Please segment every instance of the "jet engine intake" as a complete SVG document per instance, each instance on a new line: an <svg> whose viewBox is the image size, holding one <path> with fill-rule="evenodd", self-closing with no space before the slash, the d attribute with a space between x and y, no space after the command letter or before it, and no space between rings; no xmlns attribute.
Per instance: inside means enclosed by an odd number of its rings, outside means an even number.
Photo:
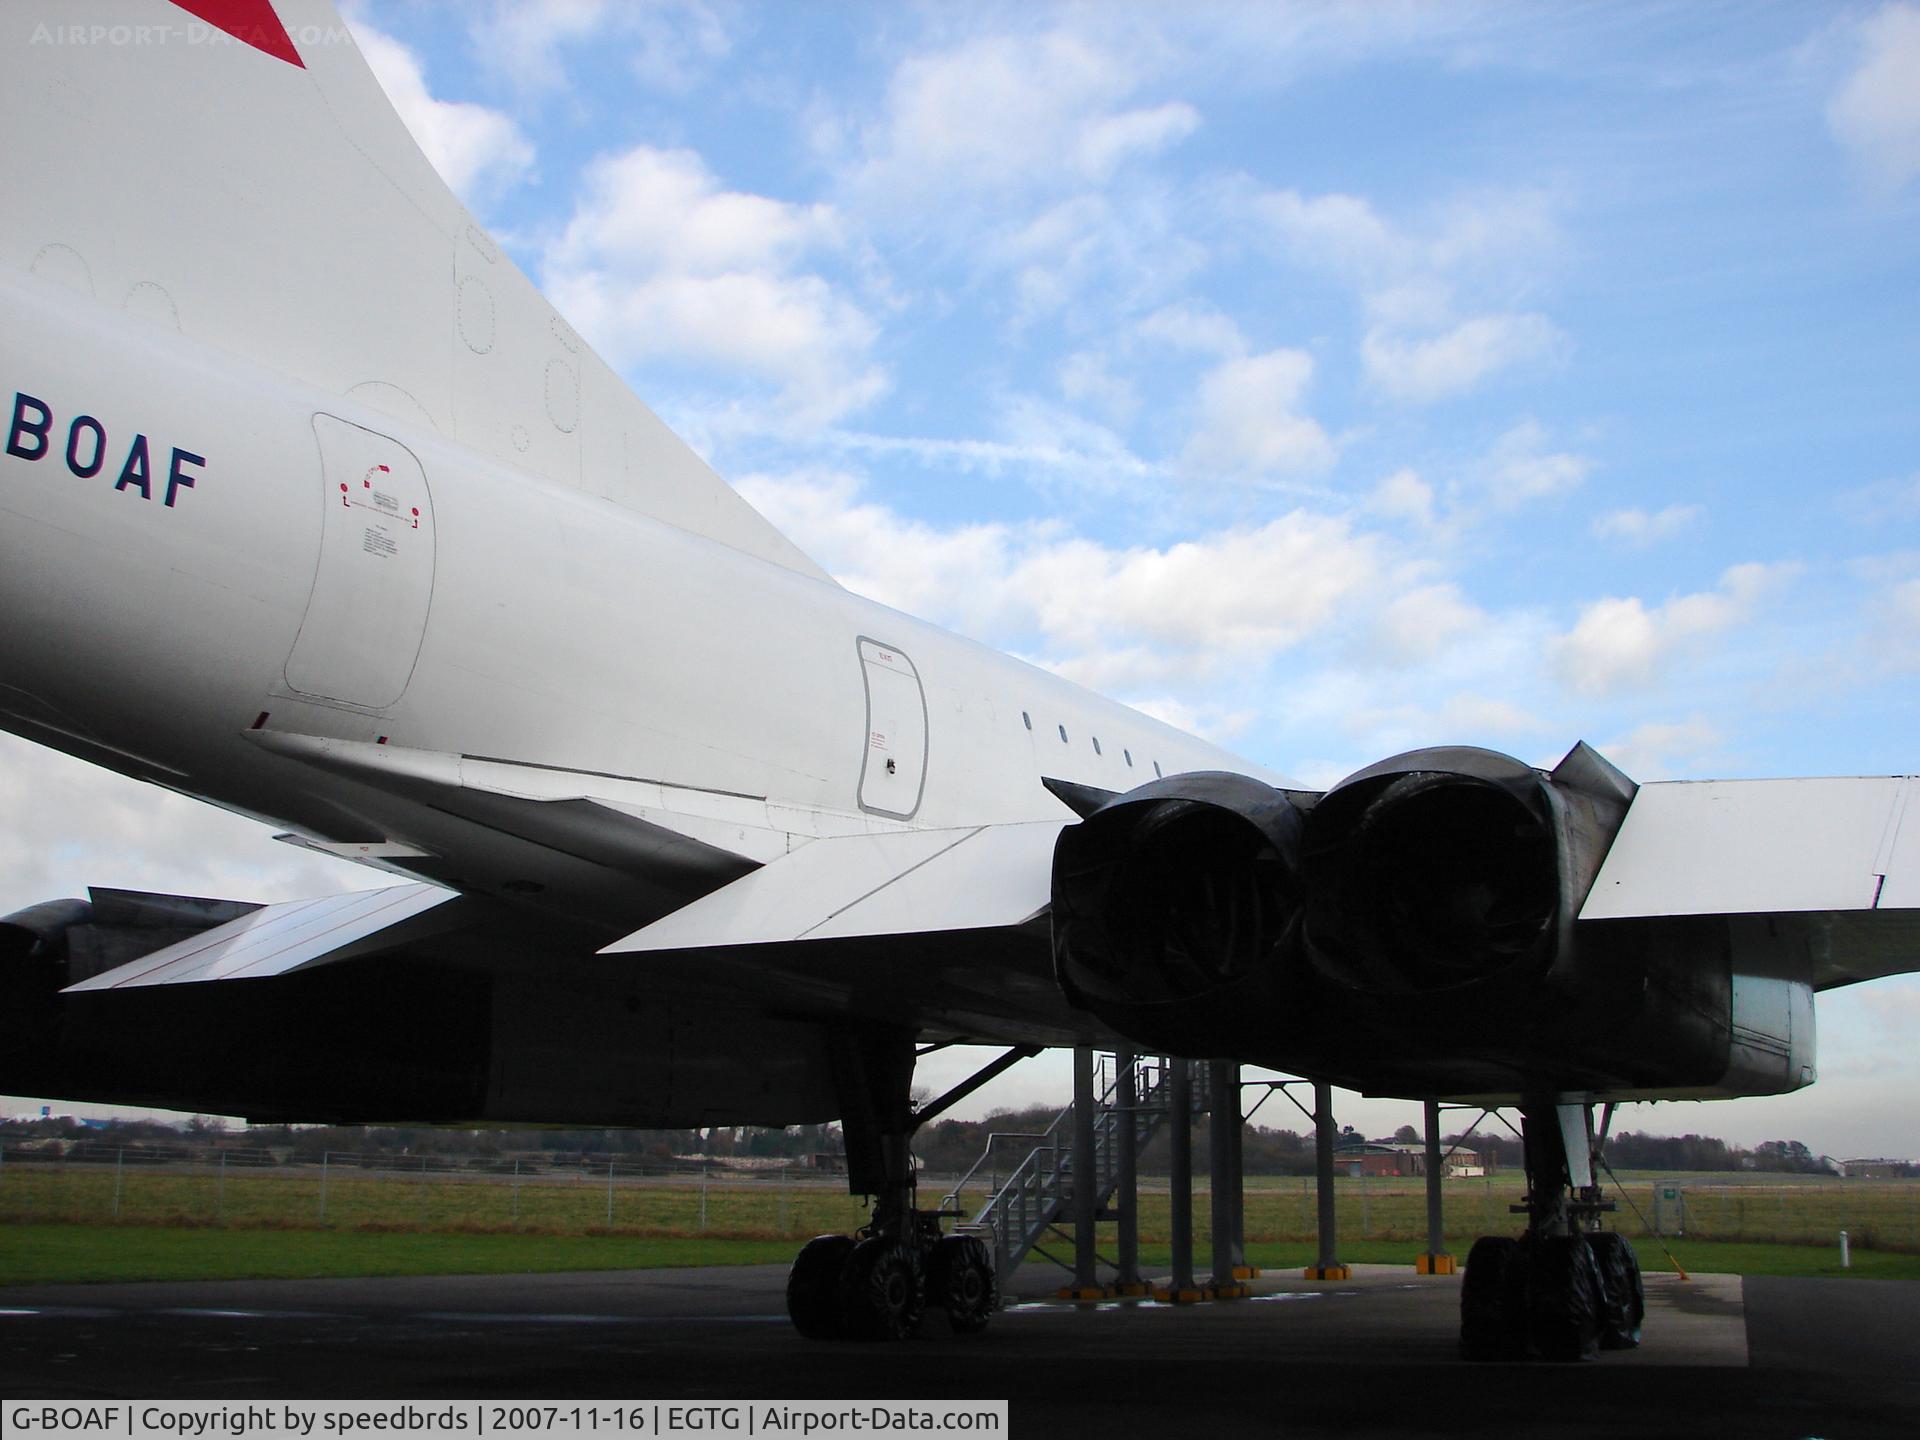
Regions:
<svg viewBox="0 0 1920 1440"><path fill-rule="evenodd" d="M1311 815L1302 860L1306 887L1305 940L1310 961L1336 984L1383 996L1431 994L1514 972L1538 973L1552 959L1581 897L1567 894L1561 854L1568 844L1548 777L1516 760L1483 749L1422 750L1383 761L1348 778L1322 797Z"/></svg>
<svg viewBox="0 0 1920 1440"><path fill-rule="evenodd" d="M1055 975L1070 998L1123 1030L1169 1043L1193 1019L1272 995L1297 954L1300 917L1299 858L1303 816L1287 793L1248 777L1225 773L1196 773L1160 779L1107 801L1060 835L1052 876Z"/></svg>

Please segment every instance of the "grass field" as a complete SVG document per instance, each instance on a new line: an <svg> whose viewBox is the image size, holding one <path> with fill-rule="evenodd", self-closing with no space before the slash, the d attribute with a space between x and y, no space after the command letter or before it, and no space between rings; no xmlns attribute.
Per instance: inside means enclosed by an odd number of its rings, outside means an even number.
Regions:
<svg viewBox="0 0 1920 1440"><path fill-rule="evenodd" d="M585 1171L524 1177L292 1167L222 1174L206 1167L8 1164L0 1174L0 1223L132 1224L237 1228L368 1230L770 1240L852 1229L864 1221L864 1209L839 1180L809 1175L716 1178L595 1175ZM1677 1233L1706 1240L1831 1246L1846 1229L1855 1248L1920 1253L1920 1181L1863 1180L1836 1182L1813 1176L1624 1175L1615 1227L1634 1237ZM1419 1181L1342 1179L1336 1182L1339 1233L1356 1240L1421 1241L1425 1238L1425 1198ZM1306 1177L1248 1177L1244 1229L1249 1242L1306 1241L1315 1235L1314 1182ZM1476 1235L1512 1228L1508 1207L1523 1186L1517 1175L1449 1180L1444 1191L1449 1244L1464 1249ZM1165 1185L1148 1181L1141 1194L1141 1232L1144 1240L1165 1239L1170 1215ZM1207 1234L1208 1205L1195 1205L1200 1237ZM939 1181L927 1181L922 1196L938 1196ZM968 1209L984 1198L984 1191L963 1197ZM1663 1190L1678 1190L1678 1199L1655 1200Z"/></svg>
<svg viewBox="0 0 1920 1440"><path fill-rule="evenodd" d="M0 1285L129 1281L527 1273L719 1265L788 1263L797 1249L792 1241L499 1234L244 1229L17 1224L0 1226ZM1672 1246L1683 1265L1695 1272L1920 1280L1920 1256L1855 1250L1851 1270L1840 1270L1836 1248L1678 1241ZM1299 1269L1315 1257L1311 1242L1249 1242L1248 1261L1268 1270ZM1417 1242L1357 1241L1341 1245L1341 1257L1351 1263L1413 1264ZM1142 1267L1164 1273L1171 1263L1165 1244L1142 1246ZM1672 1268L1657 1246L1639 1246L1643 1266L1652 1272ZM1207 1251L1197 1247L1197 1269L1207 1270Z"/></svg>
<svg viewBox="0 0 1920 1440"><path fill-rule="evenodd" d="M0 1283L98 1279L531 1271L785 1261L807 1235L857 1229L867 1213L841 1180L802 1174L702 1180L699 1176L607 1176L584 1171L518 1176L303 1166L223 1173L210 1167L8 1163L0 1173ZM1920 1277L1920 1181L1835 1182L1812 1177L1624 1175L1615 1227L1636 1239L1650 1269L1666 1266L1648 1227L1656 1219L1684 1265L1759 1273L1837 1273L1837 1234L1847 1230L1855 1257L1851 1273ZM1335 1186L1343 1257L1410 1263L1425 1240L1425 1195L1418 1181L1341 1179ZM1313 1181L1296 1177L1249 1177L1245 1200L1245 1235L1256 1264L1295 1265L1310 1260L1316 1224ZM1447 1182L1447 1248L1463 1257L1478 1234L1511 1232L1521 1179L1506 1175ZM1140 1197L1142 1253L1164 1266L1170 1219L1165 1183L1148 1181ZM1196 1254L1205 1265L1209 1205L1196 1202ZM923 1188L923 1204L941 1189L931 1180Z"/></svg>

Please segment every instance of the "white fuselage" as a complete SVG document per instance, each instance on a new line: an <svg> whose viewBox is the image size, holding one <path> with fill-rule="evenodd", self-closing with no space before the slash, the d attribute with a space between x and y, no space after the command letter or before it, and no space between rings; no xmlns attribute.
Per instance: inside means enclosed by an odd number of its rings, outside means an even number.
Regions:
<svg viewBox="0 0 1920 1440"><path fill-rule="evenodd" d="M1254 766L1051 675L823 582L479 455L418 426L337 398L28 276L0 279L0 425L0 725L79 755L326 840L382 839L447 853L462 841L445 816L327 780L248 739L253 730L385 743L398 749L496 760L595 777L579 787L644 784L666 809L764 831L743 853L773 837L1065 817L1042 775L1123 791L1165 772ZM925 716L902 718L918 684Z"/></svg>

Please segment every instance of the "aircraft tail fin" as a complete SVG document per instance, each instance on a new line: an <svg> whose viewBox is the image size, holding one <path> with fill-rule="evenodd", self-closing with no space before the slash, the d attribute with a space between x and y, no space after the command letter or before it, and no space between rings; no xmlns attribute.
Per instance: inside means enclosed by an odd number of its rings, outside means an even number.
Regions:
<svg viewBox="0 0 1920 1440"><path fill-rule="evenodd" d="M103 304L254 359L324 390L435 430L489 456L818 578L824 573L743 500L660 421L561 318L455 197L418 148L330 0L122 0L82 7L40 0L0 7L0 134L0 263L91 295Z"/></svg>

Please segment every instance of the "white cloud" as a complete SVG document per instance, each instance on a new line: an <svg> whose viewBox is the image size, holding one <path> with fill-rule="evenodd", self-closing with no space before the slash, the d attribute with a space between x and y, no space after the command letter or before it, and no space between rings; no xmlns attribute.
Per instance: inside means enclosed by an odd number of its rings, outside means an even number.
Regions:
<svg viewBox="0 0 1920 1440"><path fill-rule="evenodd" d="M1107 357L1091 351L1078 351L1066 357L1058 369L1058 382L1061 393L1067 400L1089 406L1113 422L1124 424L1130 421L1139 409L1138 395L1130 382L1111 373Z"/></svg>
<svg viewBox="0 0 1920 1440"><path fill-rule="evenodd" d="M1381 754L1439 744L1477 744L1509 749L1552 728L1537 715L1506 699L1469 692L1458 692L1435 705L1408 702L1385 705L1364 705L1347 716L1349 729ZM1356 767L1341 762L1332 778L1340 778ZM1318 772L1325 778L1325 767Z"/></svg>
<svg viewBox="0 0 1920 1440"><path fill-rule="evenodd" d="M480 64L505 77L522 92L539 92L561 88L566 79L559 51L598 33L608 21L611 8L607 0L497 0L490 6L477 12L470 30L472 48Z"/></svg>
<svg viewBox="0 0 1920 1440"><path fill-rule="evenodd" d="M1161 307L1142 319L1135 328L1142 337L1163 342L1179 348L1226 359L1244 355L1247 347L1239 327L1233 320L1206 304L1188 301Z"/></svg>
<svg viewBox="0 0 1920 1440"><path fill-rule="evenodd" d="M429 93L420 61L405 45L361 20L352 25L355 40L382 87L415 140L446 183L471 209L529 175L536 152L517 125L505 113L473 103L437 100Z"/></svg>
<svg viewBox="0 0 1920 1440"><path fill-rule="evenodd" d="M1333 465L1337 447L1319 423L1299 410L1315 367L1311 356L1300 350L1280 349L1229 360L1208 371L1199 382L1198 423L1182 454L1182 468L1197 475L1254 478L1318 473Z"/></svg>
<svg viewBox="0 0 1920 1440"><path fill-rule="evenodd" d="M1596 744L1602 754L1635 781L1652 781L1684 776L1698 777L1713 761L1725 739L1720 730L1703 717L1695 716L1680 722L1648 722L1628 733Z"/></svg>
<svg viewBox="0 0 1920 1440"><path fill-rule="evenodd" d="M1286 258L1336 275L1355 287L1368 323L1361 342L1362 370L1376 390L1396 402L1425 405L1466 393L1500 371L1555 356L1565 345L1562 334L1546 315L1509 306L1515 283L1557 252L1561 243L1550 197L1537 191L1488 192L1456 197L1411 225L1388 221L1364 197L1338 193L1310 197L1293 190L1265 190L1238 197L1247 215L1270 235Z"/></svg>
<svg viewBox="0 0 1920 1440"><path fill-rule="evenodd" d="M791 413L821 422L862 406L884 389L884 375L866 357L876 332L872 321L822 277L801 268L812 253L840 245L836 214L828 205L800 205L723 188L697 154L641 146L590 164L571 221L543 257L547 293L617 365L668 358L697 361L775 385Z"/></svg>
<svg viewBox="0 0 1920 1440"><path fill-rule="evenodd" d="M391 876L303 852L273 841L270 828L174 793L128 779L6 734L0 738L0 915L53 897L83 896L90 885L263 902L304 898L397 883Z"/></svg>
<svg viewBox="0 0 1920 1440"><path fill-rule="evenodd" d="M1884 636L1883 656L1895 669L1920 671L1920 577L1894 583L1885 592L1879 604L1882 631Z"/></svg>
<svg viewBox="0 0 1920 1440"><path fill-rule="evenodd" d="M1644 548L1675 537L1697 522L1704 514L1704 508L1696 504L1668 506L1656 512L1633 508L1610 511L1598 516L1592 524L1592 533L1599 539L1613 541L1635 548Z"/></svg>
<svg viewBox="0 0 1920 1440"><path fill-rule="evenodd" d="M716 61L724 58L732 48L732 36L721 9L702 0L554 0L497 0L478 14L470 26L471 47L482 65L498 74L525 97L557 92L568 85L565 52L591 44L619 52L633 76L646 86L673 94L685 94Z"/></svg>
<svg viewBox="0 0 1920 1440"><path fill-rule="evenodd" d="M1462 322L1443 333L1418 339L1399 336L1382 329L1369 329L1362 342L1362 360L1368 380L1394 400L1423 405L1467 393L1495 372L1550 356L1560 346L1561 334L1542 314L1509 314L1480 315Z"/></svg>
<svg viewBox="0 0 1920 1440"><path fill-rule="evenodd" d="M1850 150L1856 161L1877 183L1894 190L1904 186L1920 175L1920 9L1910 4L1889 4L1861 22L1857 31L1864 55L1828 105L1827 118L1834 135Z"/></svg>
<svg viewBox="0 0 1920 1440"><path fill-rule="evenodd" d="M931 191L948 204L968 194L991 195L1103 183L1129 161L1157 153L1190 135L1199 124L1198 112L1183 102L1129 106L1140 79L1125 59L1102 48L1091 37L1061 29L1045 34L977 36L949 50L912 56L895 68L883 115L863 136L864 156L850 176L851 184L881 209L913 208Z"/></svg>
<svg viewBox="0 0 1920 1440"><path fill-rule="evenodd" d="M1382 607L1375 625L1376 640L1391 659L1402 664L1430 660L1452 640L1476 630L1489 623L1485 613L1467 601L1455 584L1446 582L1424 585L1401 593Z"/></svg>
<svg viewBox="0 0 1920 1440"><path fill-rule="evenodd" d="M1253 199L1253 211L1297 258L1359 279L1406 268L1412 262L1411 247L1363 198L1339 193L1307 197L1292 189L1266 192Z"/></svg>
<svg viewBox="0 0 1920 1440"><path fill-rule="evenodd" d="M1650 610L1638 597L1610 597L1585 605L1574 628L1553 643L1554 660L1563 681L1581 694L1598 695L1652 683L1670 657L1748 620L1767 596L1782 587L1799 571L1797 565L1748 563L1727 569L1715 590L1679 596Z"/></svg>
<svg viewBox="0 0 1920 1440"><path fill-rule="evenodd" d="M747 498L851 589L1012 649L1037 650L1036 659L1086 684L1147 694L1172 677L1192 682L1233 661L1257 661L1295 646L1334 623L1342 607L1382 585L1386 567L1381 542L1341 519L1294 511L1258 526L1241 526L1162 546L1113 547L1051 527L976 525L940 530L858 498L858 480L843 473L748 477L739 487Z"/></svg>
<svg viewBox="0 0 1920 1440"><path fill-rule="evenodd" d="M1531 419L1514 426L1500 436L1483 462L1481 479L1484 490L1496 507L1505 509L1567 493L1582 484L1592 469L1592 462L1585 457L1568 451L1551 449L1547 431Z"/></svg>
<svg viewBox="0 0 1920 1440"><path fill-rule="evenodd" d="M1375 488L1369 500L1369 510L1383 518L1408 522L1420 528L1430 527L1435 519L1433 487L1421 478L1413 469L1403 467L1384 478Z"/></svg>

